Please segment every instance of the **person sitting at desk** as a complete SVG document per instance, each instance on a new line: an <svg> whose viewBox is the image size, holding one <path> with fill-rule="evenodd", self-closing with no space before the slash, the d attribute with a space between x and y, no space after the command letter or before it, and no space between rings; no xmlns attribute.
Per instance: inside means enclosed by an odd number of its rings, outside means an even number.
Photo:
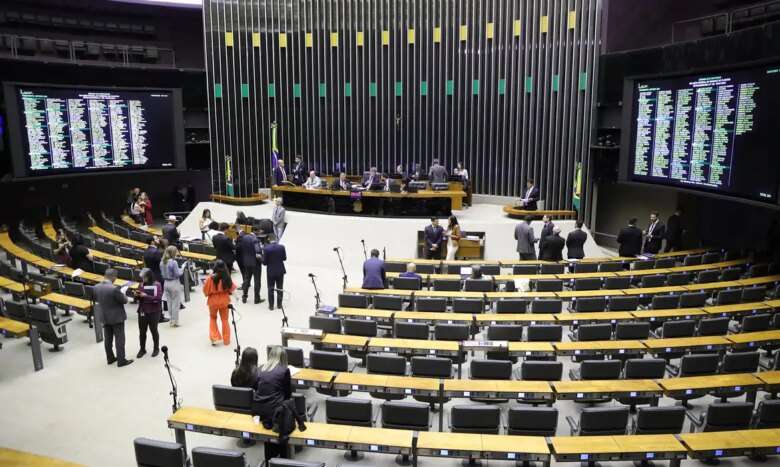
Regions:
<svg viewBox="0 0 780 467"><path fill-rule="evenodd" d="M477 264L471 267L471 273L468 277L467 279L476 280L486 279L490 279L492 278L488 275L483 274L481 269L481 265Z"/></svg>
<svg viewBox="0 0 780 467"><path fill-rule="evenodd" d="M362 288L367 289L384 289L386 276L384 261L379 258L379 253L378 249L372 249L370 258L365 261L363 266L364 280L363 278Z"/></svg>
<svg viewBox="0 0 780 467"><path fill-rule="evenodd" d="M277 166L274 170L274 180L276 185L281 185L285 183L289 182L285 168L284 160L280 159L277 162Z"/></svg>
<svg viewBox="0 0 780 467"><path fill-rule="evenodd" d="M448 175L446 168L440 164L438 159L433 159L431 167L429 169L429 173L428 175L430 184L437 183L447 183Z"/></svg>
<svg viewBox="0 0 780 467"><path fill-rule="evenodd" d="M373 184L377 184L381 183L381 176L377 172L377 168L374 166L372 166L367 174L364 174L362 182L362 186L369 188Z"/></svg>
<svg viewBox="0 0 780 467"><path fill-rule="evenodd" d="M257 382L258 360L258 354L256 349L252 347L246 347L242 352L239 366L233 370L230 380L233 387L254 388Z"/></svg>
<svg viewBox="0 0 780 467"><path fill-rule="evenodd" d="M309 190L318 189L321 187L321 179L316 175L316 171L310 170L308 178L303 185L305 189Z"/></svg>
<svg viewBox="0 0 780 467"><path fill-rule="evenodd" d="M539 189L535 185L533 179L528 179L526 192L524 197L520 199L519 206L526 210L537 210L537 203L539 199Z"/></svg>
<svg viewBox="0 0 780 467"><path fill-rule="evenodd" d="M334 180L330 188L335 191L349 191L351 186L350 182L347 179L346 173L340 172L338 179Z"/></svg>
<svg viewBox="0 0 780 467"><path fill-rule="evenodd" d="M401 273L398 277L405 278L413 278L420 279L421 281L421 276L417 273L416 272L416 264L414 263L408 263L406 267L406 271Z"/></svg>
<svg viewBox="0 0 780 467"><path fill-rule="evenodd" d="M71 244L67 237L66 233L62 228L57 230L56 240L57 246L53 252L56 261L60 264L64 264L66 265L70 263L70 258L68 254L68 249L70 248Z"/></svg>
<svg viewBox="0 0 780 467"><path fill-rule="evenodd" d="M94 272L93 257L89 250L84 244L83 237L77 233L73 235L70 243L71 245L68 250L68 255L70 259L70 267L88 272Z"/></svg>

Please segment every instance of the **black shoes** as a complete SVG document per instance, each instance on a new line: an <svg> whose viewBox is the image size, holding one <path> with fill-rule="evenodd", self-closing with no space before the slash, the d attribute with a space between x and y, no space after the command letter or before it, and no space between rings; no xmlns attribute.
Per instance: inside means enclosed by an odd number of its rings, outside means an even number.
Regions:
<svg viewBox="0 0 780 467"><path fill-rule="evenodd" d="M171 320L168 318L163 316L159 321L161 323L169 322Z"/></svg>
<svg viewBox="0 0 780 467"><path fill-rule="evenodd" d="M272 311L274 310L274 306L273 304L269 304L269 310Z"/></svg>
<svg viewBox="0 0 780 467"><path fill-rule="evenodd" d="M242 296L242 303L245 304L247 303L247 296Z"/></svg>
<svg viewBox="0 0 780 467"><path fill-rule="evenodd" d="M135 357L139 359L142 358L146 353L145 349L140 349Z"/></svg>
<svg viewBox="0 0 780 467"><path fill-rule="evenodd" d="M259 304L264 302L265 300L261 298L257 297L254 300L254 304Z"/></svg>
<svg viewBox="0 0 780 467"><path fill-rule="evenodd" d="M159 355L159 349L155 348L152 353L151 356L151 357L155 357Z"/></svg>
<svg viewBox="0 0 780 467"><path fill-rule="evenodd" d="M131 359L129 360L125 360L117 364L118 367L122 367L127 366L133 363L135 361Z"/></svg>
<svg viewBox="0 0 780 467"><path fill-rule="evenodd" d="M110 365L116 362L117 360L116 358L112 358L107 361L108 366L109 365Z"/></svg>

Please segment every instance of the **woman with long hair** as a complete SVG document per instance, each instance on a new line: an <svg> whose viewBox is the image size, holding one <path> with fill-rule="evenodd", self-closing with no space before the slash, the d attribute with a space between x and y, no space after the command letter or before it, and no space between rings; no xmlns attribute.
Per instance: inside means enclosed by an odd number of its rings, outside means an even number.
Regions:
<svg viewBox="0 0 780 467"><path fill-rule="evenodd" d="M209 225L213 222L210 210L208 209L203 209L202 216L199 220L199 228L201 232L202 240L206 240L206 234L210 229Z"/></svg>
<svg viewBox="0 0 780 467"><path fill-rule="evenodd" d="M461 238L461 230L456 217L453 215L449 217L446 235L448 239L447 248L447 260L454 260L459 246L459 242Z"/></svg>
<svg viewBox="0 0 780 467"><path fill-rule="evenodd" d="M238 367L234 369L231 375L231 385L234 387L254 388L257 382L258 364L258 354L256 349L252 347L246 347L242 353L240 363Z"/></svg>
<svg viewBox="0 0 780 467"><path fill-rule="evenodd" d="M216 345L221 339L225 345L230 345L230 329L228 321L228 309L231 302L231 294L235 291L236 286L232 281L229 271L225 262L219 259L214 263L213 272L206 280L203 287L204 294L207 298L207 303L210 315L210 323L209 332L211 344ZM217 318L218 314L220 318L222 331L221 334L217 324Z"/></svg>
<svg viewBox="0 0 780 467"><path fill-rule="evenodd" d="M151 356L156 357L159 353L159 341L158 324L160 320L162 312L162 286L155 278L153 271L150 269L144 269L141 275L142 283L135 293L139 303L138 312L139 336L139 351L136 356L140 360L146 353L147 328L150 332L153 339L153 350Z"/></svg>
<svg viewBox="0 0 780 467"><path fill-rule="evenodd" d="M179 327L179 313L183 298L183 286L180 279L184 273L184 269L180 267L176 259L179 255L179 250L174 246L170 244L165 250L160 263L160 269L161 275L164 281L164 299L167 303L168 311L170 315L170 325L173 327Z"/></svg>
<svg viewBox="0 0 780 467"><path fill-rule="evenodd" d="M139 196L139 202L142 207L144 220L146 225L150 227L153 223L152 203L149 197L146 192L142 192Z"/></svg>

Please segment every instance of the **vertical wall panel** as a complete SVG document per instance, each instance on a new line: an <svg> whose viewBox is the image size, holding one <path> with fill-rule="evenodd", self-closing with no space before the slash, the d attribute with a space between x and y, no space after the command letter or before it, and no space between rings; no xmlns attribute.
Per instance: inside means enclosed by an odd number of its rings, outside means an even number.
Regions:
<svg viewBox="0 0 780 467"><path fill-rule="evenodd" d="M536 179L548 208L571 208L576 165L582 162L585 197L589 197L589 144L600 35L601 0L205 0L203 9L211 146L212 186L215 193L226 193L226 156L231 156L234 193L244 196L270 185L271 125L276 122L281 156L289 160L299 153L309 166L331 174L336 163L345 163L350 174L359 174L373 164L390 173L397 164L429 166L434 157L450 168L461 159L471 174L475 193L521 196L526 178Z"/></svg>

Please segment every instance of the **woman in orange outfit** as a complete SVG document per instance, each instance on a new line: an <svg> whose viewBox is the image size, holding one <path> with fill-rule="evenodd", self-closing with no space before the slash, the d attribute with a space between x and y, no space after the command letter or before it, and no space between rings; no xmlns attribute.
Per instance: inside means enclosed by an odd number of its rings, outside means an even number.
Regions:
<svg viewBox="0 0 780 467"><path fill-rule="evenodd" d="M213 272L206 280L203 287L203 291L207 298L207 303L210 315L210 338L212 345L216 345L221 339L225 345L230 345L230 329L228 321L228 308L231 302L231 294L235 291L236 286L232 281L230 274L225 263L221 260L217 260L214 265ZM217 325L217 315L219 314L221 321L222 334L221 335Z"/></svg>

